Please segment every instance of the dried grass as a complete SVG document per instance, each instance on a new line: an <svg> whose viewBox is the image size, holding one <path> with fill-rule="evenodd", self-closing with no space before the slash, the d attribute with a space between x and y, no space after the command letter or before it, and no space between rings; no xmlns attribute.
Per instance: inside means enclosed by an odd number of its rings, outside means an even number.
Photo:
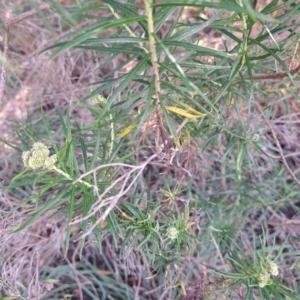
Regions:
<svg viewBox="0 0 300 300"><path fill-rule="evenodd" d="M34 112L39 110L41 102L46 112L50 114L55 107L65 108L68 103L72 105L76 98L82 98L87 93L84 85L97 81L102 74L109 71L109 67L105 70L94 71L103 63L103 58L95 58L96 54L90 51L73 56L73 51L67 51L54 60L48 60L51 51L40 53L44 48L53 44L56 39L44 26L43 21L36 15L11 28L10 67L8 73L5 100L5 106L0 113L1 138L8 140L13 144L19 146L19 141L15 135L10 120L22 121L26 118L28 111ZM37 299L50 288L39 280L39 269L50 260L62 257L67 223L61 220L49 218L51 213L38 220L33 224L20 232L12 234L12 230L20 225L23 220L21 216L32 212L30 208L16 212L8 218L2 217L0 225L0 254L1 276L4 281L1 286L7 295L16 296L22 291L28 290L28 299ZM291 112L290 119L287 118L280 104L276 104L276 116L270 124L278 136L286 158L293 171L298 173L300 160L299 105L291 96L287 101ZM216 167L215 162L198 153L197 145L192 143L187 146L186 155L181 156L180 165L184 165L193 174L197 174L197 179L192 184L206 186L206 181L210 179L210 175L206 170ZM274 226L282 240L286 233L299 235L299 218L295 217L287 223L287 219L269 208L270 225ZM7 183L19 169L13 153L4 144L0 145L1 166L0 177ZM5 19L17 14L15 7L27 7L26 0L10 1L0 0L0 18ZM127 264L118 261L119 270L124 269L137 274L148 268L146 260L137 264L137 259L133 254L124 260ZM2 195L0 199L1 216L21 200L8 195ZM191 300L193 294L209 289L210 282L200 279L188 290ZM84 109L80 110L76 107L76 113L80 124L92 122L93 116ZM261 132L260 138L266 142L265 151L272 156L279 158L278 150L271 154L269 144L272 139L270 132ZM220 38L214 36L210 31L208 39L203 39L204 44L210 42L208 46L220 49L222 42ZM216 158L220 159L225 154L221 135L214 151ZM55 28L57 37L64 31L55 14L51 14L48 19L51 24L60 24ZM260 124L265 122L264 117L258 116L249 126L249 132L256 129ZM256 175L258 180L263 181L263 174L258 166ZM250 241L244 235L240 238L246 246L252 245ZM107 256L112 261L116 260L115 253L108 251ZM269 162L264 161L264 172L273 167ZM248 112L241 110L240 114L246 121ZM113 64L118 65L125 57L119 57ZM153 290L144 294L154 293L158 287L153 284ZM227 183L223 180L222 185L223 189L227 190ZM278 83L278 90L284 95L284 91ZM195 264L199 265L203 262L196 258ZM137 295L141 284L138 280L137 289ZM176 176L185 178L180 171ZM263 103L263 99L257 99L257 103ZM164 294L168 295L170 290L166 289ZM234 114L231 121L234 128ZM255 217L249 222L256 222ZM257 160L264 159L258 155ZM206 276L208 270L203 270ZM273 102L278 98L274 97Z"/></svg>

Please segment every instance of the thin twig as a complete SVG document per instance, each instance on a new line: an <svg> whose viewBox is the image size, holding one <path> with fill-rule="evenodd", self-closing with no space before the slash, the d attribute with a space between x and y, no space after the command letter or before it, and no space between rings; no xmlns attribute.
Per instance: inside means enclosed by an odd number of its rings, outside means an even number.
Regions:
<svg viewBox="0 0 300 300"><path fill-rule="evenodd" d="M79 219L72 221L69 225L74 225L90 218L94 215L101 212L102 209L105 208L105 210L93 225L79 238L83 238L89 235L94 229L101 221L105 220L108 215L116 206L120 198L124 196L131 188L140 176L145 168L153 159L157 157L157 154L154 154L141 164L137 166L129 165L121 163L118 163L103 165L81 175L79 179L81 180L84 177L92 173L93 173L94 177L94 191L97 196L97 200L91 207L89 213L85 216ZM97 184L96 171L101 168L107 167L108 166L126 166L132 169L121 176L105 189L101 195L99 192ZM118 194L106 197L110 192L118 183L121 183ZM75 184L76 180L72 183ZM132 174L137 173L134 175Z"/></svg>
<svg viewBox="0 0 300 300"><path fill-rule="evenodd" d="M286 72L282 72L284 73L268 74L254 75L253 78L253 80L270 80L283 79L289 76L290 75ZM299 73L300 73L300 63L298 66L291 70L290 69L290 74L293 76ZM238 81L240 82L234 83L237 84L242 84L242 82ZM298 48L298 43L297 45L295 50L299 49ZM250 80L250 78L245 78L245 80ZM294 56L292 60L293 62L294 58ZM292 64L291 62L290 67Z"/></svg>
<svg viewBox="0 0 300 300"><path fill-rule="evenodd" d="M186 124L189 120L189 118L185 118L178 128L176 129L176 133L180 133L180 132L182 129Z"/></svg>
<svg viewBox="0 0 300 300"><path fill-rule="evenodd" d="M223 257L220 250L218 245L212 233L210 231L209 233L211 238L216 249L221 261L224 267L226 265Z"/></svg>
<svg viewBox="0 0 300 300"><path fill-rule="evenodd" d="M271 74L263 75L259 75L253 76L254 81L255 80L268 79L282 79L288 77L287 71L283 73ZM292 70L291 69L290 73L293 77L294 75L299 73L300 71L300 65L298 66Z"/></svg>
<svg viewBox="0 0 300 300"><path fill-rule="evenodd" d="M4 94L6 77L7 73L7 68L9 43L8 33L11 26L16 24L38 13L38 10L31 10L20 15L9 19L4 22L3 21L4 28L3 49L4 47L3 55L3 59L0 78L0 108L2 107ZM47 3L40 6L39 9L41 11L49 9L52 7L52 3ZM65 0L56 0L59 4Z"/></svg>

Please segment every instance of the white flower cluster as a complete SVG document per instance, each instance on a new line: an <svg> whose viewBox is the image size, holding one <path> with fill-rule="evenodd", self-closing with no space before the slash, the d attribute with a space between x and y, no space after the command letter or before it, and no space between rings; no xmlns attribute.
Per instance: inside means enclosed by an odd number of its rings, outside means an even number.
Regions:
<svg viewBox="0 0 300 300"><path fill-rule="evenodd" d="M262 288L266 286L269 282L270 276L268 273L260 273L259 277L258 278L258 284L260 288Z"/></svg>
<svg viewBox="0 0 300 300"><path fill-rule="evenodd" d="M174 227L169 227L167 230L167 236L171 239L176 239L178 237L179 231Z"/></svg>
<svg viewBox="0 0 300 300"><path fill-rule="evenodd" d="M263 266L263 270L260 273L258 277L258 283L259 287L263 288L264 287L270 283L270 276L276 276L279 274L278 267L276 263L268 259L267 260Z"/></svg>
<svg viewBox="0 0 300 300"><path fill-rule="evenodd" d="M267 261L265 267L266 271L271 275L276 276L279 274L278 267L276 263L272 261L268 260Z"/></svg>
<svg viewBox="0 0 300 300"><path fill-rule="evenodd" d="M29 151L23 152L22 156L24 165L27 168L36 169L42 167L42 168L51 169L53 168L57 160L57 156L53 155L49 157L50 152L47 146L40 142L35 142L37 143L34 143L31 150Z"/></svg>

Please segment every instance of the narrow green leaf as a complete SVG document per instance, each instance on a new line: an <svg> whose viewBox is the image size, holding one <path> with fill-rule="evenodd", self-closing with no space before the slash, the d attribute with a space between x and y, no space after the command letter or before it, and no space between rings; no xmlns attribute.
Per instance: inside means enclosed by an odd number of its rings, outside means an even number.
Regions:
<svg viewBox="0 0 300 300"><path fill-rule="evenodd" d="M222 57L230 59L235 59L235 56L223 51L215 50L215 49L202 46L185 42L179 41L168 40L164 40L163 42L165 46L182 47L183 49L197 51L200 53L198 54L202 53L211 56L218 57Z"/></svg>
<svg viewBox="0 0 300 300"><path fill-rule="evenodd" d="M68 223L66 235L65 246L65 252L64 256L67 257L70 242L71 230L71 224L70 224L72 220L73 216L75 200L75 187L73 184L71 187L70 203L68 209Z"/></svg>
<svg viewBox="0 0 300 300"><path fill-rule="evenodd" d="M20 153L21 153L24 151L18 147L17 147L13 145L7 141L3 139L0 137L0 141L1 141L8 146L13 149L19 152ZM29 145L28 148L25 150L29 150L30 149Z"/></svg>
<svg viewBox="0 0 300 300"><path fill-rule="evenodd" d="M148 54L144 56L139 62L131 71L125 78L123 81L118 87L112 94L109 98L106 104L103 108L103 109L98 118L101 119L103 116L111 106L115 100L119 95L126 87L130 81L134 78L136 74L142 70L142 69L149 68L149 65L147 68L146 65L150 58L151 54Z"/></svg>
<svg viewBox="0 0 300 300"><path fill-rule="evenodd" d="M242 13L247 14L249 13L247 9L240 6L232 3L232 4L224 1L220 2L207 2L199 0L195 1L195 0L171 0L165 1L167 0L157 3L153 4L153 7L176 6L184 6L199 7L208 8L206 7L231 11L238 13ZM261 13L254 11L253 10L253 15L258 19L264 21L276 23L279 23L279 21L273 18Z"/></svg>
<svg viewBox="0 0 300 300"><path fill-rule="evenodd" d="M273 51L261 43L257 41L254 39L250 39L253 43L258 45L262 48L270 55L276 59L285 71L293 84L294 84L293 78L290 72L290 71L285 64L274 51Z"/></svg>
<svg viewBox="0 0 300 300"><path fill-rule="evenodd" d="M55 142L52 132L51 132L49 124L45 116L44 111L42 105L41 108L41 114L43 121L45 130L46 130L47 135L51 142L51 144L56 154L57 152L58 154L58 148Z"/></svg>
<svg viewBox="0 0 300 300"><path fill-rule="evenodd" d="M83 33L79 35L72 40L68 42L65 42L54 45L44 50L45 51L50 49L59 47L59 51L58 49L50 58L51 59L55 58L55 57L69 49L79 45L81 43L85 41L89 38L96 35L113 28L127 24L140 21L145 20L146 16L136 16L134 17L130 17L117 20L113 19L105 22L101 24L101 23L96 25L95 28L85 33Z"/></svg>
<svg viewBox="0 0 300 300"><path fill-rule="evenodd" d="M207 21L204 22L200 24L194 24L191 26L189 26L186 28L178 31L167 40L172 41L180 41L184 40L189 37L196 34L200 31L208 27L220 16L221 12L222 11L218 12L211 18Z"/></svg>

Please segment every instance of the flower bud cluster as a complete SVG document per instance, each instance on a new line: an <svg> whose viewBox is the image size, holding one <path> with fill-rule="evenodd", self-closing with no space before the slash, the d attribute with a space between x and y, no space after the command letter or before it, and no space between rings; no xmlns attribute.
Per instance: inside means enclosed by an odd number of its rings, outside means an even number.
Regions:
<svg viewBox="0 0 300 300"><path fill-rule="evenodd" d="M267 285L268 285L270 277L271 276L267 273L260 273L258 279L258 284L260 288L262 288L266 286Z"/></svg>
<svg viewBox="0 0 300 300"><path fill-rule="evenodd" d="M265 269L268 273L269 274L275 276L277 276L279 273L277 264L275 262L268 260L267 261L265 265Z"/></svg>
<svg viewBox="0 0 300 300"><path fill-rule="evenodd" d="M31 150L29 151L23 152L22 156L24 165L27 168L35 169L39 168L52 169L57 160L57 156L53 155L49 157L50 152L47 146L40 142L35 142L37 143L34 143Z"/></svg>
<svg viewBox="0 0 300 300"><path fill-rule="evenodd" d="M277 264L269 259L267 259L267 260L264 264L262 269L258 276L258 286L262 288L269 284L270 284L270 276L277 276L279 273Z"/></svg>
<svg viewBox="0 0 300 300"><path fill-rule="evenodd" d="M169 227L167 230L167 235L169 238L175 240L173 239L177 239L179 232L175 227Z"/></svg>

